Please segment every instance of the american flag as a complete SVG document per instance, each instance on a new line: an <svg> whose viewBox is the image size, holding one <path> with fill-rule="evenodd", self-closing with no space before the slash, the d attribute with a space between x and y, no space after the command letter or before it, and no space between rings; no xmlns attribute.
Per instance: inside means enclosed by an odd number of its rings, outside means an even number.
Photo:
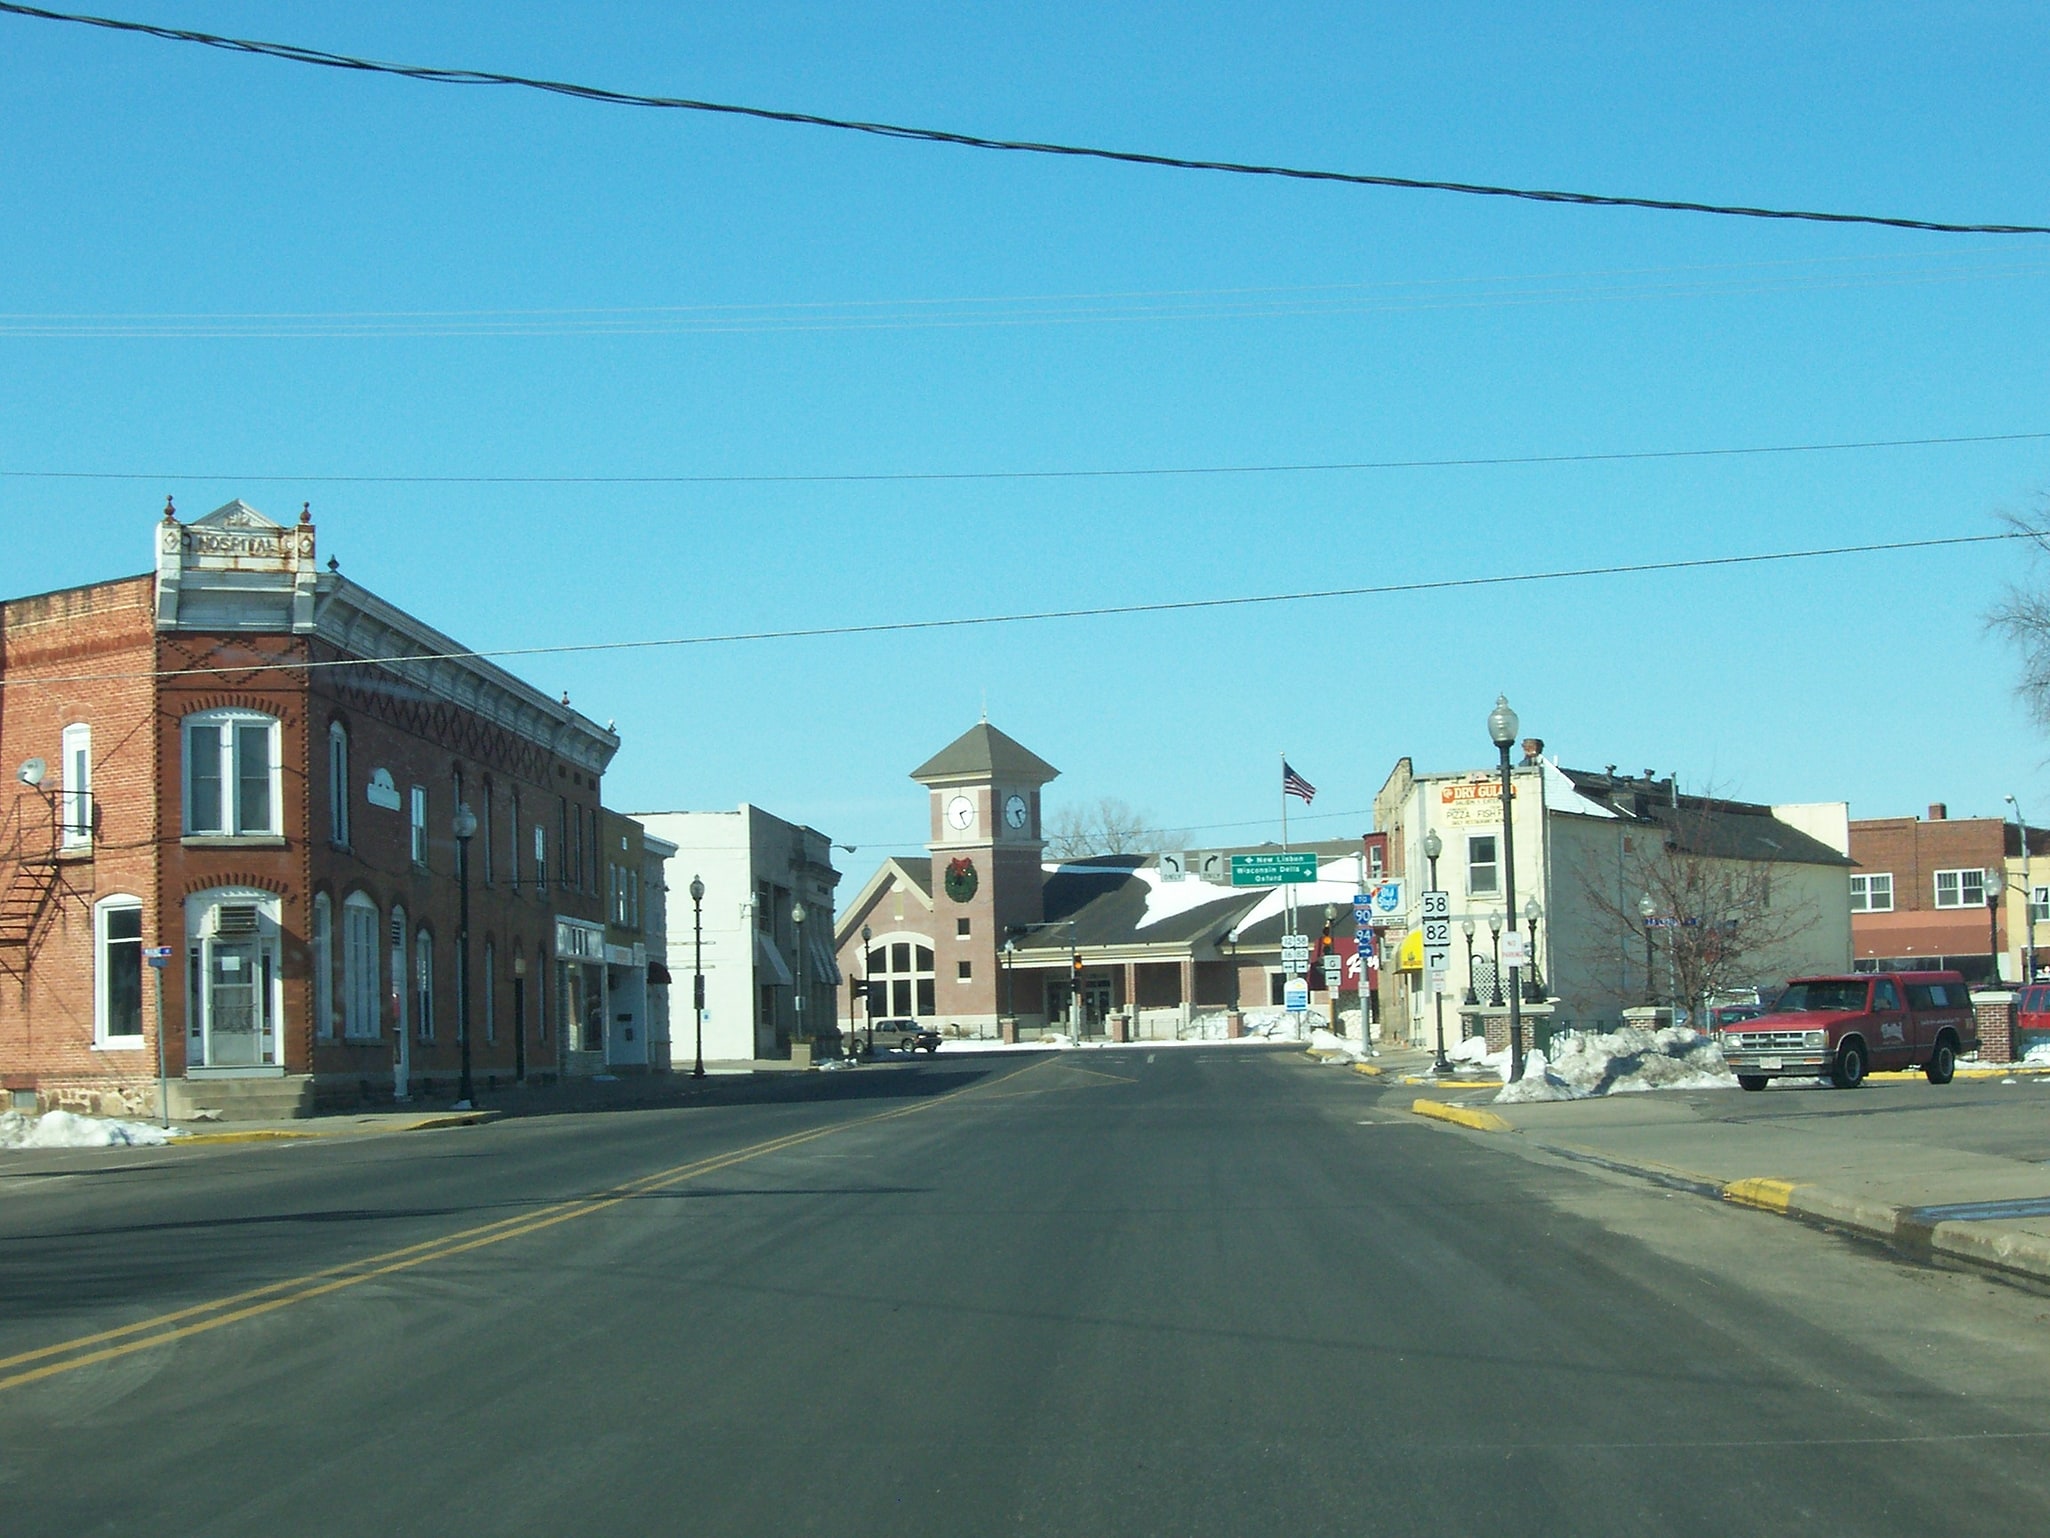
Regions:
<svg viewBox="0 0 2050 1538"><path fill-rule="evenodd" d="M1282 765L1284 795L1295 795L1307 804L1311 803L1316 792L1315 787L1290 766L1284 758Z"/></svg>

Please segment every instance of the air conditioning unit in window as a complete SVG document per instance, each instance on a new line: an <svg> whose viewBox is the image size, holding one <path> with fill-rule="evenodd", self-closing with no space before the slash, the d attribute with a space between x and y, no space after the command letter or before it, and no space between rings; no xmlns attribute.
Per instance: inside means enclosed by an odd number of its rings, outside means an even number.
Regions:
<svg viewBox="0 0 2050 1538"><path fill-rule="evenodd" d="M255 934L258 929L258 910L253 904L225 905L216 910L214 933L218 936L227 936Z"/></svg>

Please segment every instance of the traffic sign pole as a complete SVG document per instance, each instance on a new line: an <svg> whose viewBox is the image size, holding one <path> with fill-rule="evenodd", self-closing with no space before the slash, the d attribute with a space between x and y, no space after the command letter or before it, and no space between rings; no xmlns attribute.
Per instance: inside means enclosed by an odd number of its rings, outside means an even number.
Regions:
<svg viewBox="0 0 2050 1538"><path fill-rule="evenodd" d="M169 1129L167 1064L164 1031L164 990L168 964L173 953L170 946L151 947L146 953L147 962L155 971L154 1008L157 1060L159 1084L159 1106L160 1124Z"/></svg>

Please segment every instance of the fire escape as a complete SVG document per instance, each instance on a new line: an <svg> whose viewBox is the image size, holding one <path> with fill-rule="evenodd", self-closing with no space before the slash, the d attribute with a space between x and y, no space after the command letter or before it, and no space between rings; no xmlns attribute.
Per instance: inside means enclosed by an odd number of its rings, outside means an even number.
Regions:
<svg viewBox="0 0 2050 1538"><path fill-rule="evenodd" d="M4 822L0 822L0 877L4 877L4 892L0 892L0 969L25 984L35 955L46 935L61 883L55 798L33 788L17 797Z"/></svg>

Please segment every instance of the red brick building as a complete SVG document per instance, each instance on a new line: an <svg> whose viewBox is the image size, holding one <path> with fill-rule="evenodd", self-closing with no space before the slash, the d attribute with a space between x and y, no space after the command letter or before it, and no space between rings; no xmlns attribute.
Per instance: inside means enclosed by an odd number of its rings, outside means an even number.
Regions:
<svg viewBox="0 0 2050 1538"><path fill-rule="evenodd" d="M2020 979L2030 964L2037 937L2033 932L2050 903L2033 862L2050 850L2050 833L1998 818L1949 818L1945 804L1931 804L1926 816L1853 820L1850 826L1852 932L1855 965L1862 970L1957 968L1974 984Z"/></svg>
<svg viewBox="0 0 2050 1538"><path fill-rule="evenodd" d="M158 1009L173 1114L205 1106L280 1115L324 1101L387 1100L454 1086L464 1014L457 807L469 807L469 1014L477 1084L590 1069L608 1061L599 784L618 738L315 561L315 531L307 515L287 529L237 501L188 525L164 510L153 573L0 604L0 763L19 767L0 833L0 1080L16 1103L142 1113L157 1109ZM144 947L169 949L167 965L144 966Z"/></svg>

